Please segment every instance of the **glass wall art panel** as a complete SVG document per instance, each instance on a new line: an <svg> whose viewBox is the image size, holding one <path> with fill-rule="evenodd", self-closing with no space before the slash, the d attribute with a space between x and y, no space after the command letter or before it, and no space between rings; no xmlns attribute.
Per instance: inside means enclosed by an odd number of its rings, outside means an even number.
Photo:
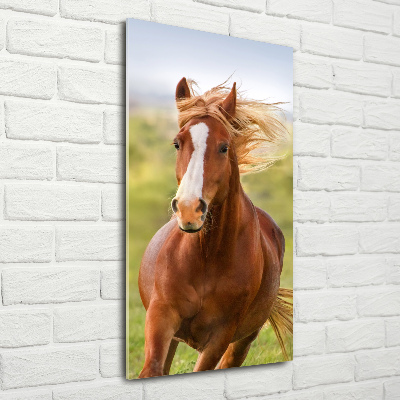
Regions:
<svg viewBox="0 0 400 400"><path fill-rule="evenodd" d="M128 19L126 32L127 132L127 181L126 224L127 314L126 377L134 379L281 362L292 360L293 190L292 122L293 104L293 48L143 21Z"/></svg>

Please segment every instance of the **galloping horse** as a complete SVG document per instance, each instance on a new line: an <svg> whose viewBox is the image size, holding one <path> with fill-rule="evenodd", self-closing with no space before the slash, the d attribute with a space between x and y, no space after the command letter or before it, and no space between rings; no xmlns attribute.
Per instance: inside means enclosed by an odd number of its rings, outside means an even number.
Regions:
<svg viewBox="0 0 400 400"><path fill-rule="evenodd" d="M292 331L292 290L279 288L284 255L285 241L281 230L267 213L253 205L240 184L240 173L259 170L271 163L258 149L263 145L275 145L287 137L287 131L275 115L276 105L247 100L237 95L235 83L230 91L221 84L200 96L195 93L191 84L183 77L176 87L176 100L179 113L180 130L173 142L177 151L176 176L179 188L171 204L174 214L170 221L157 232L148 245L141 263L139 278L139 288L142 301L147 310L145 328L145 362L139 378L168 375L179 340L185 342L200 353L193 371L199 371L240 366L245 360L251 344L267 321L271 323L279 341L283 354L287 358L282 335Z"/></svg>

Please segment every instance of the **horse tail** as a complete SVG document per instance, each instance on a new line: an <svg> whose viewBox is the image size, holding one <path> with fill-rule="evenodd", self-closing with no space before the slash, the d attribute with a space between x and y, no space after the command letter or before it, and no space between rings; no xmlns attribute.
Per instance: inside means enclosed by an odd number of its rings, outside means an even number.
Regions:
<svg viewBox="0 0 400 400"><path fill-rule="evenodd" d="M273 329L275 334L277 338L282 351L284 357L287 362L289 359L285 346L284 339L287 335L293 336L293 289L279 288L278 294L268 320Z"/></svg>

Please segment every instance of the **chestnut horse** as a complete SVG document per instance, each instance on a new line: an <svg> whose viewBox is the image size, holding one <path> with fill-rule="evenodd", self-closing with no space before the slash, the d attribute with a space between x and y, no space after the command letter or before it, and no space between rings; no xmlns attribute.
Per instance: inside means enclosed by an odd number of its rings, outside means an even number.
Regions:
<svg viewBox="0 0 400 400"><path fill-rule="evenodd" d="M179 187L171 205L175 216L158 231L149 243L142 260L139 277L139 288L142 301L147 310L145 328L145 362L139 378L168 375L178 342L183 341L200 353L193 371L199 371L240 366L245 360L251 344L265 323L269 320L277 336L286 359L282 333L292 332L292 303L284 298L291 298L292 290L279 288L285 245L284 237L279 227L267 213L253 205L241 186L240 172L260 169L260 164L267 165L254 150L262 143L274 144L288 133L273 115L274 105L260 105L237 96L235 83L231 91L220 85L200 96L195 93L184 77L178 84L176 94L181 129L173 141L177 151L176 176Z"/></svg>

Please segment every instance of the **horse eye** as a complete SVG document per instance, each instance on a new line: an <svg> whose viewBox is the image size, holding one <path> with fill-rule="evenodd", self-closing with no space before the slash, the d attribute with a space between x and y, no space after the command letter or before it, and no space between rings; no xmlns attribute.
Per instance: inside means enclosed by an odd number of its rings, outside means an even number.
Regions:
<svg viewBox="0 0 400 400"><path fill-rule="evenodd" d="M176 150L179 150L180 146L179 148L179 143L178 142L174 142L174 146Z"/></svg>
<svg viewBox="0 0 400 400"><path fill-rule="evenodd" d="M228 147L229 146L225 145L221 147L219 151L221 153L227 153L228 149Z"/></svg>

